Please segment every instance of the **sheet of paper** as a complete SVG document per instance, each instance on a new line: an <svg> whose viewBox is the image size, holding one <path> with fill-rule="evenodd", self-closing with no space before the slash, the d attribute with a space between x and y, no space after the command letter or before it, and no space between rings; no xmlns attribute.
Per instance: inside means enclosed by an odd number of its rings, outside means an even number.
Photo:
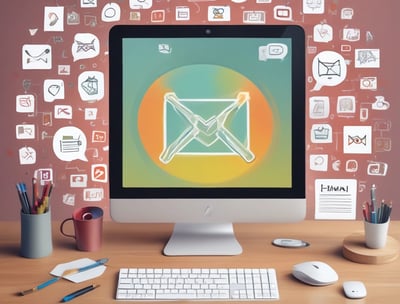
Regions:
<svg viewBox="0 0 400 304"><path fill-rule="evenodd" d="M102 265L97 266L97 267L78 273L63 277L73 282L78 283L98 277L103 274L106 269L106 266ZM67 263L59 264L53 269L50 273L55 276L61 276L65 270L79 268L87 266L96 262L97 261L87 258L84 258L76 260Z"/></svg>
<svg viewBox="0 0 400 304"><path fill-rule="evenodd" d="M352 220L356 218L357 187L357 179L315 179L315 219L345 219Z"/></svg>

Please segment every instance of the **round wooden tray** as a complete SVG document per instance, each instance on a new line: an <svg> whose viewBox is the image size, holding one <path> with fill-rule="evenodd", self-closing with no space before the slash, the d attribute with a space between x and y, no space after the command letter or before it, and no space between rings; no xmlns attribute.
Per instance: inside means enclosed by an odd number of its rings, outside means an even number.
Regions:
<svg viewBox="0 0 400 304"><path fill-rule="evenodd" d="M390 236L388 236L387 242L385 247L380 249L371 249L366 247L364 239L364 232L357 232L359 233L354 233L346 237L343 242L343 253L344 257L354 262L365 264L378 264L389 263L395 260L399 256L400 250L400 245L399 241Z"/></svg>

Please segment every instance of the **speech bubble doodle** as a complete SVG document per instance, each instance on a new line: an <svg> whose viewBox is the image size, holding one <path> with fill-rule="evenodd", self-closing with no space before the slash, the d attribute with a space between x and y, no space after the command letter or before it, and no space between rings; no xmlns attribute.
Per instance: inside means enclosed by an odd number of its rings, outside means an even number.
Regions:
<svg viewBox="0 0 400 304"><path fill-rule="evenodd" d="M259 60L262 61L266 61L269 59L278 59L283 60L286 56L288 52L288 48L286 44L278 43L271 43L264 46L260 46L259 49Z"/></svg>
<svg viewBox="0 0 400 304"><path fill-rule="evenodd" d="M70 126L60 128L54 135L53 138L53 150L55 154L60 160L65 161L70 161L78 159L84 161L88 161L85 154L87 145L87 140L85 135L83 131L76 127Z"/></svg>
<svg viewBox="0 0 400 304"><path fill-rule="evenodd" d="M316 83L312 91L318 91L324 86L334 86L338 85L343 82L346 77L347 73L347 66L345 60L342 55L336 52L332 51L322 51L314 57L312 65L312 69L314 80L315 78Z"/></svg>
<svg viewBox="0 0 400 304"><path fill-rule="evenodd" d="M98 37L93 34L89 33L77 33L74 37L74 42L72 45L72 54L75 62L82 59L87 59L96 57L100 52L100 43Z"/></svg>
<svg viewBox="0 0 400 304"><path fill-rule="evenodd" d="M97 71L85 71L79 75L78 80L78 91L82 100L90 102L96 101L102 99L104 96L104 73Z"/></svg>

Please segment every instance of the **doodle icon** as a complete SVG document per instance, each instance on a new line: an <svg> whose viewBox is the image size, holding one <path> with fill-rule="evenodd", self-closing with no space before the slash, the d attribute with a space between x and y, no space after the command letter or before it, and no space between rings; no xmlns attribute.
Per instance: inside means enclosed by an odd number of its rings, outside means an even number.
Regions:
<svg viewBox="0 0 400 304"><path fill-rule="evenodd" d="M358 68L379 68L380 66L380 50L378 49L355 49L355 67Z"/></svg>
<svg viewBox="0 0 400 304"><path fill-rule="evenodd" d="M311 128L311 142L316 143L332 143L332 129L331 125L327 124L313 124Z"/></svg>
<svg viewBox="0 0 400 304"><path fill-rule="evenodd" d="M19 139L34 139L35 137L35 125L33 124L18 124L20 125L16 125L16 138Z"/></svg>
<svg viewBox="0 0 400 304"><path fill-rule="evenodd" d="M209 6L208 9L208 21L230 21L230 14L231 14L229 6Z"/></svg>
<svg viewBox="0 0 400 304"><path fill-rule="evenodd" d="M332 41L333 37L333 27L328 24L324 23L320 24L318 24L314 26L313 34L313 38L314 42L322 42L326 43Z"/></svg>
<svg viewBox="0 0 400 304"><path fill-rule="evenodd" d="M152 7L153 1L154 0L129 0L129 5L131 9L148 9Z"/></svg>
<svg viewBox="0 0 400 304"><path fill-rule="evenodd" d="M78 80L78 89L80 96L83 101L89 101L94 102L103 98L104 96L104 73L97 71L85 71L79 75Z"/></svg>
<svg viewBox="0 0 400 304"><path fill-rule="evenodd" d="M86 137L83 131L76 127L69 126L60 128L53 136L53 150L55 154L60 160L65 161L70 161L78 159L84 161L88 161L85 155L87 143Z"/></svg>
<svg viewBox="0 0 400 304"><path fill-rule="evenodd" d="M83 8L93 8L97 7L97 0L80 0L80 7Z"/></svg>
<svg viewBox="0 0 400 304"><path fill-rule="evenodd" d="M325 0L303 0L303 13L306 14L322 14L324 13L325 5Z"/></svg>
<svg viewBox="0 0 400 304"><path fill-rule="evenodd" d="M329 116L330 110L330 100L328 96L313 96L309 98L309 114L310 118L315 119L319 119L326 118Z"/></svg>
<svg viewBox="0 0 400 304"><path fill-rule="evenodd" d="M285 21L292 21L292 9L290 6L284 5L277 5L275 6L274 7L274 17L276 20Z"/></svg>
<svg viewBox="0 0 400 304"><path fill-rule="evenodd" d="M278 59L283 60L286 56L288 52L288 48L286 44L280 43L270 43L262 47L261 45L259 48L259 61L266 61L269 59Z"/></svg>
<svg viewBox="0 0 400 304"><path fill-rule="evenodd" d="M22 48L22 70L47 70L52 68L52 50L51 45L43 44L25 44Z"/></svg>
<svg viewBox="0 0 400 304"><path fill-rule="evenodd" d="M108 3L103 7L101 17L102 21L107 22L116 22L120 20L121 12L120 6L116 3Z"/></svg>
<svg viewBox="0 0 400 304"><path fill-rule="evenodd" d="M85 59L93 58L99 55L100 49L100 43L98 37L90 33L77 33L74 38L74 42L72 45L72 53L74 60L75 61Z"/></svg>
<svg viewBox="0 0 400 304"><path fill-rule="evenodd" d="M348 154L372 154L372 130L371 126L343 126L343 153Z"/></svg>
<svg viewBox="0 0 400 304"><path fill-rule="evenodd" d="M324 86L336 86L343 82L346 77L347 73L347 68L346 63L342 55L336 52L330 51L323 51L317 54L313 60L312 69L313 75L316 83L312 91L318 91Z"/></svg>
<svg viewBox="0 0 400 304"><path fill-rule="evenodd" d="M43 89L44 101L47 102L52 102L57 99L64 99L65 96L64 91L64 81L61 79L46 79L44 82Z"/></svg>
<svg viewBox="0 0 400 304"><path fill-rule="evenodd" d="M367 174L373 176L386 176L388 168L388 164L384 162L370 161L367 167Z"/></svg>
<svg viewBox="0 0 400 304"><path fill-rule="evenodd" d="M374 110L388 110L390 107L390 103L387 101L386 101L384 96L377 96L375 97L376 99L374 103L373 102L371 108Z"/></svg>
<svg viewBox="0 0 400 304"><path fill-rule="evenodd" d="M35 109L35 96L31 94L24 94L22 95L17 95L16 98L16 112L21 113L34 113Z"/></svg>
<svg viewBox="0 0 400 304"><path fill-rule="evenodd" d="M92 164L91 169L91 178L92 180L97 182L106 183L108 179L107 175L108 177L107 171L108 173L107 165L105 164Z"/></svg>
<svg viewBox="0 0 400 304"><path fill-rule="evenodd" d="M44 9L44 31L57 31L61 32L64 31L64 6L48 7L46 6Z"/></svg>
<svg viewBox="0 0 400 304"><path fill-rule="evenodd" d="M21 165L25 165L34 164L36 163L37 155L36 150L32 147L28 147L26 146L19 149L19 161Z"/></svg>

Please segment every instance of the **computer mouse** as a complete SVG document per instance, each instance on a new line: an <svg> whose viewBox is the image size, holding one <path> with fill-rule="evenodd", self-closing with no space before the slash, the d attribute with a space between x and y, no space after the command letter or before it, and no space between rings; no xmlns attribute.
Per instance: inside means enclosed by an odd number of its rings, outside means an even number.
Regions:
<svg viewBox="0 0 400 304"><path fill-rule="evenodd" d="M367 294L367 292L364 284L360 281L345 281L343 284L343 289L346 297L350 298L351 299L357 299L364 298Z"/></svg>
<svg viewBox="0 0 400 304"><path fill-rule="evenodd" d="M319 286L329 285L335 283L338 279L338 275L334 269L326 263L319 261L308 261L304 262L294 265L293 268L292 273L294 277L303 282L310 285Z"/></svg>

